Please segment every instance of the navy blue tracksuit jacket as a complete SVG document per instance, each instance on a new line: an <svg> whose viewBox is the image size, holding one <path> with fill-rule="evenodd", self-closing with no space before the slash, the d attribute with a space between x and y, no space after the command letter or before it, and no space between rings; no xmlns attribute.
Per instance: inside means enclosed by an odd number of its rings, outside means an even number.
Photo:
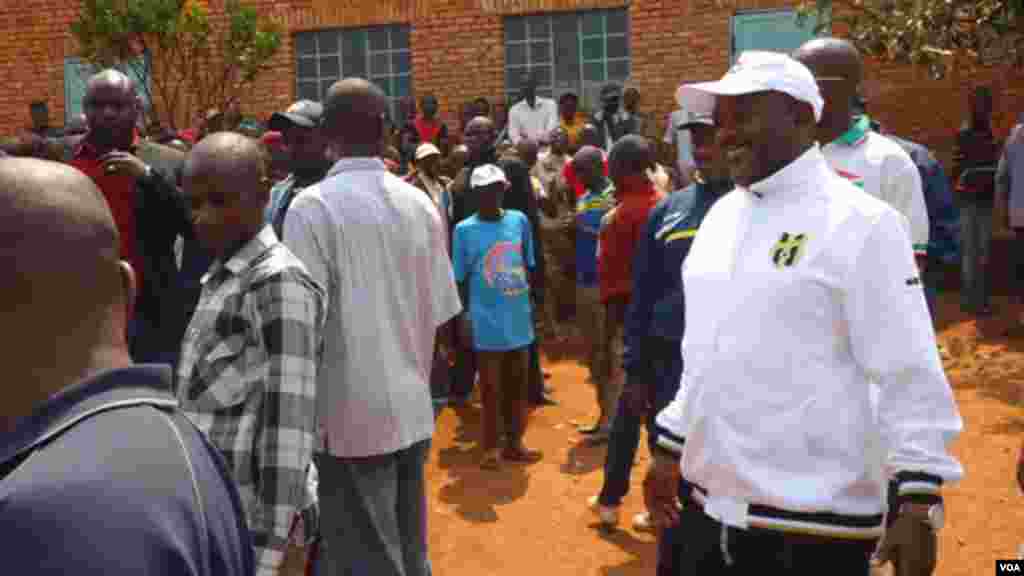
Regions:
<svg viewBox="0 0 1024 576"><path fill-rule="evenodd" d="M626 388L636 383L652 384L655 414L673 399L678 389L683 367L680 346L685 326L685 309L681 274L683 262L689 251L700 224L710 208L719 197L734 186L728 182L710 184L696 183L674 192L657 204L650 214L644 232L638 241L633 266L633 292L624 327L624 370L626 374ZM649 427L648 445L653 446L656 440L653 427Z"/></svg>

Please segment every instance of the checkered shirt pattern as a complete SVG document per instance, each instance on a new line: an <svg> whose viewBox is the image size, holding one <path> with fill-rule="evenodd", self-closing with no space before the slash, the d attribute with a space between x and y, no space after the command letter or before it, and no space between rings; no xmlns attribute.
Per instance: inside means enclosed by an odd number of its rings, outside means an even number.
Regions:
<svg viewBox="0 0 1024 576"><path fill-rule="evenodd" d="M224 455L236 481L253 539L259 576L275 575L283 560L293 516L306 504L306 476L315 441L315 391L326 311L326 295L307 273L305 267L280 241L268 225L226 263L215 262L204 277L200 300L185 336L177 376L177 396L186 413Z"/></svg>

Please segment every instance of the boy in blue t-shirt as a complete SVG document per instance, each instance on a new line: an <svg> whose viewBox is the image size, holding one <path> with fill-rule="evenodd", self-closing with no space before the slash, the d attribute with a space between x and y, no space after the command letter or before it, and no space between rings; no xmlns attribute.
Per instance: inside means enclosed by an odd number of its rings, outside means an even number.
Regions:
<svg viewBox="0 0 1024 576"><path fill-rule="evenodd" d="M577 202L575 217L576 237L576 307L577 321L587 350L586 359L591 381L596 389L599 417L596 425L580 428L580 433L592 435L592 440L598 442L607 439L610 429L610 420L615 409L609 394L612 372L612 363L605 336L605 308L600 300L597 258L598 237L602 219L615 206L614 185L604 174L604 160L601 150L592 146L583 146L573 158L574 169L585 191Z"/></svg>
<svg viewBox="0 0 1024 576"><path fill-rule="evenodd" d="M502 200L509 183L503 171L491 163L474 168L470 178L471 193L478 196L478 212L455 227L452 251L454 272L464 303L468 303L461 320L466 328L459 333L471 335L472 342L463 342L463 346L472 346L476 353L482 402L483 454L481 466L486 469L498 469L502 460L529 462L539 460L539 453L528 450L523 443L527 415L528 347L535 340L530 299L531 277L535 272L534 244L529 221L521 211L501 209ZM503 416L508 442L503 451L498 448L498 414Z"/></svg>

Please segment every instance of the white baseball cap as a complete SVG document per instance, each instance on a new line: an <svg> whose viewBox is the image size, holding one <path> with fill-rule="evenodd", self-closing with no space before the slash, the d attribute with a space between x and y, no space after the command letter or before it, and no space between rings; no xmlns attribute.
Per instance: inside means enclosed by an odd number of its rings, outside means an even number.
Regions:
<svg viewBox="0 0 1024 576"><path fill-rule="evenodd" d="M427 142L428 143L423 143L418 146L415 152L415 160L421 160L433 155L441 155L440 151L434 144Z"/></svg>
<svg viewBox="0 0 1024 576"><path fill-rule="evenodd" d="M710 114L714 111L715 96L733 96L766 91L775 91L787 94L799 101L805 102L812 106L816 123L820 120L824 102L813 74L804 64L783 53L764 51L746 51L741 53L736 63L720 80L716 81L681 85L677 92L677 101L682 108L696 114Z"/></svg>
<svg viewBox="0 0 1024 576"><path fill-rule="evenodd" d="M471 175L470 184L472 188L484 187L499 182L509 185L509 183L502 169L493 164L484 164L474 169Z"/></svg>

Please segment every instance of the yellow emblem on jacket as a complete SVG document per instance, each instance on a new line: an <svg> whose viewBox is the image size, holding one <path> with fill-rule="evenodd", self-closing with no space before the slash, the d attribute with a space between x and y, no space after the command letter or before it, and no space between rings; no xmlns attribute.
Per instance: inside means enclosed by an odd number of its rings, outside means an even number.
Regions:
<svg viewBox="0 0 1024 576"><path fill-rule="evenodd" d="M794 266L799 260L802 257L807 238L807 234L799 234L783 233L778 242L775 243L771 250L770 254L773 264L780 269Z"/></svg>

